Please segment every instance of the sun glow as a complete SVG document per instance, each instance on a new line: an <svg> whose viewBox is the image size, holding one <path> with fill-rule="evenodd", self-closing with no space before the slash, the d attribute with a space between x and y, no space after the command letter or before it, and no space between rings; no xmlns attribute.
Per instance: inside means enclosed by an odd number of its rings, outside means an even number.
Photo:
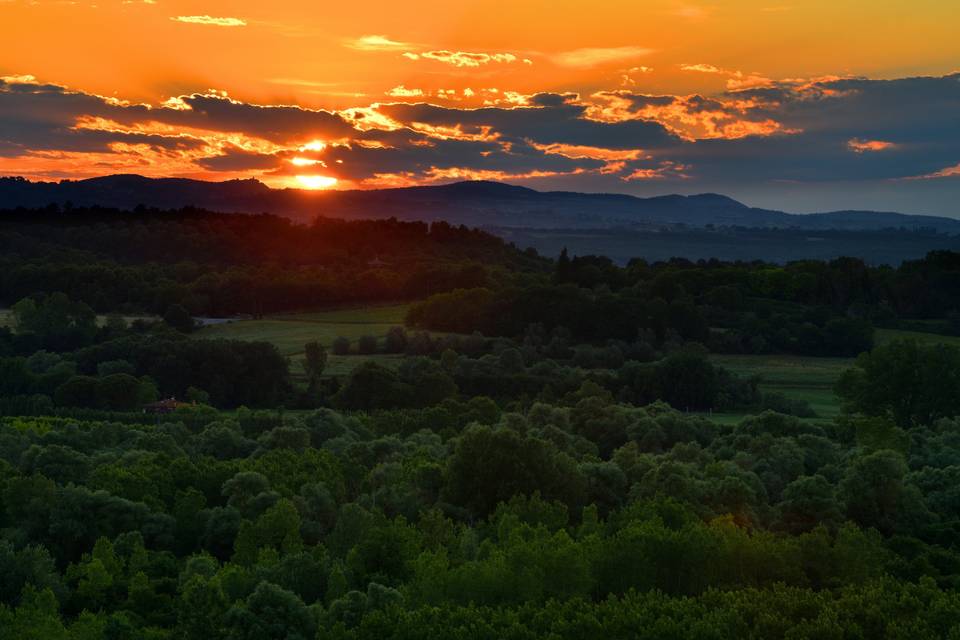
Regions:
<svg viewBox="0 0 960 640"><path fill-rule="evenodd" d="M338 183L338 179L330 176L314 175L296 175L296 179L300 186L304 188L313 190L330 189Z"/></svg>
<svg viewBox="0 0 960 640"><path fill-rule="evenodd" d="M314 140L307 143L300 147L300 151L310 151L319 152L324 150L327 146L326 142L319 140Z"/></svg>
<svg viewBox="0 0 960 640"><path fill-rule="evenodd" d="M311 166L321 164L321 161L313 159L301 157L295 157L290 160L292 165L299 166Z"/></svg>

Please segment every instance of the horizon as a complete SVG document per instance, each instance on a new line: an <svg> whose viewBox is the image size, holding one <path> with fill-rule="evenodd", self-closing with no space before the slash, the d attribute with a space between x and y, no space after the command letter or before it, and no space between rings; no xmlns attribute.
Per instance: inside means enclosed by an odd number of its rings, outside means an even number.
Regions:
<svg viewBox="0 0 960 640"><path fill-rule="evenodd" d="M289 2L269 7L250 2L208 4L203 12L180 0L54 3L9 0L0 6L0 121L0 171L36 180L79 179L123 172L218 181L253 177L272 187L315 189L372 189L484 179L549 190L646 196L719 192L751 206L786 211L879 210L956 217L960 190L960 71L960 45L951 32L960 10L932 0L915 2L910 11L880 5L864 12L852 3L810 2L800 6L741 0L723 5L675 0L645 5L615 1L586 9L576 3L512 6L506 19L495 3L477 0L436 12L426 3L378 4L359 19L351 9Z"/></svg>
<svg viewBox="0 0 960 640"><path fill-rule="evenodd" d="M272 186L254 176L217 179L207 179L178 176L147 176L135 173L117 173L81 178L63 178L47 180L35 180L25 176L15 175L0 175L0 179L21 179L34 184L61 185L119 177L130 177L151 180L180 180L214 184L224 184L242 182L255 182L272 191L293 191L309 194L403 190L413 188L440 188L466 184L483 184L498 185L521 188L545 195L556 194L567 194L593 196L622 196L644 200L674 197L693 198L707 196L716 196L730 200L749 209L769 210L799 216L850 212L855 213L903 215L960 220L960 212L956 215L945 215L933 213L918 213L910 211L887 209L859 209L855 208L814 210L791 210L787 208L766 207L753 204L727 194L714 191L680 193L676 191L638 195L620 191L598 191L539 188L535 185L523 184L498 180L480 179L468 179L418 185L390 186L364 188L335 186L323 189L313 189L301 186Z"/></svg>

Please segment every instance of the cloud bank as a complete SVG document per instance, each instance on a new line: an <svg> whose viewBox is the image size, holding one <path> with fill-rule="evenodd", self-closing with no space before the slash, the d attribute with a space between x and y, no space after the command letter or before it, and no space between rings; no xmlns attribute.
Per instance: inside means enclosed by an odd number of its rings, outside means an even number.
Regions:
<svg viewBox="0 0 960 640"><path fill-rule="evenodd" d="M584 96L571 93L510 94L494 89L426 92L401 85L385 92L389 101L336 111L309 109L293 105L261 105L236 100L219 91L176 96L158 105L134 104L20 76L0 78L0 173L42 178L81 177L117 172L200 177L210 179L255 176L275 186L297 185L297 176L314 175L334 179L343 187L425 184L468 178L496 179L554 186L564 183L588 190L656 189L660 192L716 190L736 192L759 185L806 185L825 190L837 184L936 186L938 193L960 191L960 73L946 76L884 80L841 78L772 81L712 95L655 95L621 87Z"/></svg>

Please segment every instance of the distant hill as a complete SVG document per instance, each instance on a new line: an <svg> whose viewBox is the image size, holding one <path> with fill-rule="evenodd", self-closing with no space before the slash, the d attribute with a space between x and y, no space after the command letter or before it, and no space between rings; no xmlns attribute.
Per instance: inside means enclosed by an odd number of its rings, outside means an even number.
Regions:
<svg viewBox="0 0 960 640"><path fill-rule="evenodd" d="M331 191L322 192L293 189L272 189L254 179L213 182L172 178L156 179L133 175L114 175L78 181L32 182L19 178L0 178L0 208L41 207L51 204L85 206L96 205L128 209L141 205L162 208L193 206L219 211L255 213L268 212L303 220L319 215L352 219L394 217L405 220L446 220L452 223L502 228L585 229L628 228L634 230L649 230L682 224L691 227L732 227L862 231L892 228L921 229L960 235L960 219L870 211L841 211L801 215L750 207L720 194L676 195L642 198L620 194L595 194L557 191L545 192L496 182L474 181L444 185L375 190Z"/></svg>

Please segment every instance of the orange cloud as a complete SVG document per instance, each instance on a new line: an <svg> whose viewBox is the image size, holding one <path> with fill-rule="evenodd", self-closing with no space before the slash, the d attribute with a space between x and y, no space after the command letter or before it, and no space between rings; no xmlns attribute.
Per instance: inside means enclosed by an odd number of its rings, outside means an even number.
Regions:
<svg viewBox="0 0 960 640"><path fill-rule="evenodd" d="M414 47L411 43L396 41L382 35L365 35L355 39L346 41L345 45L350 48L363 51L393 51L403 49L408 49Z"/></svg>
<svg viewBox="0 0 960 640"><path fill-rule="evenodd" d="M850 150L856 153L874 152L878 152L897 148L897 144L891 142L878 140L863 140L854 138L848 141L847 145Z"/></svg>
<svg viewBox="0 0 960 640"><path fill-rule="evenodd" d="M800 133L799 129L785 127L771 117L749 118L750 111L760 105L754 101L716 98L709 99L698 95L682 96L652 96L621 91L613 92L600 92L590 97L594 100L587 109L587 117L604 122L620 122L632 120L650 120L661 124L677 135L689 141L704 139L737 139L749 136L763 136Z"/></svg>
<svg viewBox="0 0 960 640"><path fill-rule="evenodd" d="M653 49L635 46L625 46L623 47L601 48L583 48L557 53L550 57L551 61L560 66L578 68L588 68L611 63L617 63L653 54Z"/></svg>
<svg viewBox="0 0 960 640"><path fill-rule="evenodd" d="M232 27L245 26L248 24L242 19L230 17L214 17L207 15L195 15L191 16L180 16L169 18L174 21L184 23L214 26L225 27Z"/></svg>
<svg viewBox="0 0 960 640"><path fill-rule="evenodd" d="M681 64L679 68L683 71L717 74L724 73L724 70L714 65L701 63L695 64Z"/></svg>
<svg viewBox="0 0 960 640"><path fill-rule="evenodd" d="M726 85L728 90L732 91L736 91L766 87L774 85L774 80L758 74L745 74L739 71L735 71L727 81Z"/></svg>
<svg viewBox="0 0 960 640"><path fill-rule="evenodd" d="M775 84L773 80L757 73L747 73L737 70L729 70L710 64L699 63L695 64L680 64L680 71L729 76L726 85L728 90L735 91L765 87Z"/></svg>
<svg viewBox="0 0 960 640"><path fill-rule="evenodd" d="M960 177L960 163L937 171L932 173L916 176L909 177L908 180L924 180L954 177Z"/></svg>
<svg viewBox="0 0 960 640"><path fill-rule="evenodd" d="M532 64L531 59L519 59L516 55L509 53L485 53L441 50L417 53L407 52L402 55L411 60L427 59L451 65L458 68L469 67L475 68L492 63L513 63L521 60L524 64Z"/></svg>
<svg viewBox="0 0 960 640"><path fill-rule="evenodd" d="M688 179L692 177L685 172L692 168L686 165L669 161L665 161L655 168L637 168L620 179L626 182L664 179L671 178Z"/></svg>
<svg viewBox="0 0 960 640"><path fill-rule="evenodd" d="M408 89L403 85L399 85L384 93L391 97L420 97L425 95L423 91L419 89Z"/></svg>
<svg viewBox="0 0 960 640"><path fill-rule="evenodd" d="M589 146L556 143L552 144L538 144L530 141L531 146L538 150L548 153L556 154L575 159L587 158L601 160L635 160L641 157L643 151L639 149L620 150Z"/></svg>

